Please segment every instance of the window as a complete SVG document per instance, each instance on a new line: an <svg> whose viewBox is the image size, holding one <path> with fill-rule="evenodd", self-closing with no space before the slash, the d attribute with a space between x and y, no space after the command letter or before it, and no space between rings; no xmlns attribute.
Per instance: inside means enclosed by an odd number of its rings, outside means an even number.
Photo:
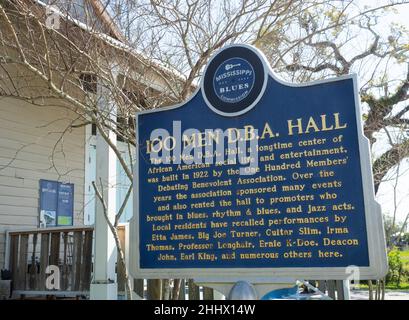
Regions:
<svg viewBox="0 0 409 320"><path fill-rule="evenodd" d="M89 73L82 73L79 78L80 78L80 80L83 90L89 93L96 94L97 92L97 77L95 74Z"/></svg>

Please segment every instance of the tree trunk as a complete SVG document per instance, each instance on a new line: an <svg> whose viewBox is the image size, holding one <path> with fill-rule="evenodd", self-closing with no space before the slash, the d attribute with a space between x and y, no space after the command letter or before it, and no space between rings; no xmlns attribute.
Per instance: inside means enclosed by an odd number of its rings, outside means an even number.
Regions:
<svg viewBox="0 0 409 320"><path fill-rule="evenodd" d="M159 279L148 279L147 295L147 299L150 300L160 300L162 297L162 281Z"/></svg>
<svg viewBox="0 0 409 320"><path fill-rule="evenodd" d="M165 300L170 300L170 283L169 279L165 279L163 280L162 281L162 299Z"/></svg>
<svg viewBox="0 0 409 320"><path fill-rule="evenodd" d="M385 283L386 279L384 277L382 280L382 300L385 300Z"/></svg>
<svg viewBox="0 0 409 320"><path fill-rule="evenodd" d="M179 300L181 284L182 280L180 279L174 279L174 284L172 294L172 299L175 300Z"/></svg>
<svg viewBox="0 0 409 320"><path fill-rule="evenodd" d="M203 300L214 300L214 294L213 289L207 287L203 287Z"/></svg>
<svg viewBox="0 0 409 320"><path fill-rule="evenodd" d="M180 279L179 297L179 300L186 300L186 280L184 279Z"/></svg>
<svg viewBox="0 0 409 320"><path fill-rule="evenodd" d="M193 279L189 279L189 285L188 283L189 291L189 300L200 300L200 296L199 287L194 283Z"/></svg>
<svg viewBox="0 0 409 320"><path fill-rule="evenodd" d="M134 290L138 296L139 295L143 300L144 296L144 280L142 279L134 279Z"/></svg>
<svg viewBox="0 0 409 320"><path fill-rule="evenodd" d="M373 289L372 280L368 280L369 294L369 300L373 300Z"/></svg>

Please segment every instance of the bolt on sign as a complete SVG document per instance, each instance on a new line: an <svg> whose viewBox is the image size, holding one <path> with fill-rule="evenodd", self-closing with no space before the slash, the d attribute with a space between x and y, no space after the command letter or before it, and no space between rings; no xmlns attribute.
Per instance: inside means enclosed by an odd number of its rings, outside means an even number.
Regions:
<svg viewBox="0 0 409 320"><path fill-rule="evenodd" d="M347 270L358 268L361 279L381 278L387 271L385 240L380 206L375 202L368 142L363 135L356 74L299 85L284 82L274 75L264 56L256 48L246 45L230 45L217 52L209 62L202 77L200 87L188 101L180 105L142 112L137 115L137 132L138 150L135 168L134 195L135 214L131 224L131 271L139 278L176 278L209 277L220 279L227 277L297 277L309 279L345 279L349 277Z"/></svg>

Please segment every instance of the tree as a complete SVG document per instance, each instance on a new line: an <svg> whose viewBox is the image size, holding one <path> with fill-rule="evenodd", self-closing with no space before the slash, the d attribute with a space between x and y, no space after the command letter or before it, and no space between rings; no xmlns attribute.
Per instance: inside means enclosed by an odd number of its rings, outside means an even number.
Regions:
<svg viewBox="0 0 409 320"><path fill-rule="evenodd" d="M381 134L388 136L389 146L382 154L375 157L372 165L375 194L382 182L392 178L398 183L400 173L399 169L402 162L409 157L409 137L408 132L409 118L408 94L409 86L409 50L408 41L409 33L406 26L391 22L381 23L382 19L392 14L396 6L408 4L408 1L386 2L380 7L373 8L367 7L361 8L352 1L346 1L339 5L318 6L300 16L293 26L287 26L288 30L302 31L294 36L291 32L266 31L265 36L255 42L267 55L281 76L291 81L303 82L357 72L361 81L360 94L363 107L364 133L369 140L372 148ZM387 225L386 231L388 240L392 230L396 230L396 209L393 216ZM377 287L377 298L381 297L381 292L384 287L384 281L379 281Z"/></svg>
<svg viewBox="0 0 409 320"><path fill-rule="evenodd" d="M377 191L382 180L392 168L396 167L403 159L409 156L409 145L407 132L409 107L405 105L409 98L409 47L407 43L409 33L405 26L395 23L379 24L383 17L387 16L395 5L409 4L407 1L389 2L382 7L361 9L355 6L352 1L345 1L341 6L319 6L303 14L295 24L301 32L294 37L288 36L288 32L282 33L267 30L264 37L255 42L266 53L281 76L291 81L303 82L358 72L361 83L360 94L364 109L364 133L372 145L376 142L376 134L383 131L390 137L390 148L374 161L373 168L375 193ZM390 131L400 133L391 135Z"/></svg>

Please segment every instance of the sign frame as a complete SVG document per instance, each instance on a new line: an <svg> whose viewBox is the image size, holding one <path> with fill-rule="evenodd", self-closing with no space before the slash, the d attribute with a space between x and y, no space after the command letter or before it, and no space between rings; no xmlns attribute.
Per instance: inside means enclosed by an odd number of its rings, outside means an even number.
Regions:
<svg viewBox="0 0 409 320"><path fill-rule="evenodd" d="M266 76L283 85L293 87L306 87L349 79L353 81L355 111L362 183L369 260L369 266L359 267L352 266L348 267L327 267L267 268L223 268L219 267L209 268L170 268L166 269L146 268L140 268L139 235L139 181L138 177L139 169L139 148L135 159L134 174L134 214L130 222L130 257L129 264L131 274L136 278L160 279L177 278L205 278L228 283L228 279L243 279L256 277L265 279L290 278L297 278L321 280L331 279L336 280L343 280L351 278L358 279L379 279L386 275L388 269L386 251L385 235L380 205L375 200L370 153L369 140L363 135L362 118L360 102L358 91L358 79L356 74L346 75L329 79L321 80L300 84L289 83L275 75L264 54L252 46L243 44L239 45L234 44L226 46L215 53L213 58L223 50L232 47L243 47L254 51L260 58L263 63ZM203 78L202 76L201 85L186 102L172 106L158 109L141 111L136 114L136 141L139 141L139 116L151 113L164 112L182 107L195 97L203 87ZM256 105L245 109L241 114L256 106ZM262 94L268 82L265 81ZM219 111L212 110L222 115ZM228 114L232 116L239 114Z"/></svg>

